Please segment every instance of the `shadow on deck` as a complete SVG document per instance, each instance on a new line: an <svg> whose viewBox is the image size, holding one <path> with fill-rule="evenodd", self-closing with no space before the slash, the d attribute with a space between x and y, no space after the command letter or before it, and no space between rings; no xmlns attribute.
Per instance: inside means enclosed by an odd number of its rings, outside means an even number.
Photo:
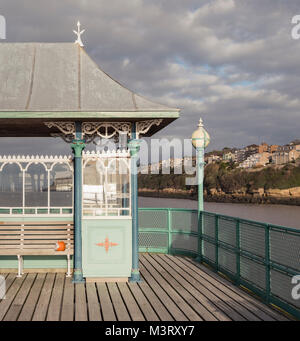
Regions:
<svg viewBox="0 0 300 341"><path fill-rule="evenodd" d="M52 273L26 274L21 278L16 278L16 274L5 274L7 290L6 299L0 301L0 321L59 321L165 321L218 321L242 321L247 320L251 321L288 320L285 316L270 308L205 267L188 258L155 254L140 254L140 268L143 281L139 283L100 283L72 284L71 279L60 273Z"/></svg>

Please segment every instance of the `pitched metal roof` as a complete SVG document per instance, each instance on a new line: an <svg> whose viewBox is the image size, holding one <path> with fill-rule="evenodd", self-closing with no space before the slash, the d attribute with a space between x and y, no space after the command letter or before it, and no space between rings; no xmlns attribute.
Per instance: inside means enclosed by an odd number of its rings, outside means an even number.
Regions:
<svg viewBox="0 0 300 341"><path fill-rule="evenodd" d="M85 116L77 113L107 112L118 112L120 117L122 112L152 112L154 117L156 113L178 113L179 110L155 103L136 94L120 84L100 69L81 47L77 44L69 43L0 43L0 119L3 112L24 112L23 118L31 118L25 112L46 112L50 113L59 112L77 112L75 116L84 118ZM62 113L60 117L64 117Z"/></svg>

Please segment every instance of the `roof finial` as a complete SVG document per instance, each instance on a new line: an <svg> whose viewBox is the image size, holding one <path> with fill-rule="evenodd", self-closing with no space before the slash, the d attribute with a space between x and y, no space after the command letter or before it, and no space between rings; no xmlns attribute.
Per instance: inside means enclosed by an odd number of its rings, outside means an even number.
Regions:
<svg viewBox="0 0 300 341"><path fill-rule="evenodd" d="M84 45L81 39L81 35L85 32L85 29L81 30L80 29L81 25L79 21L77 23L77 31L73 30L73 32L77 35L77 39L74 43L80 44L78 45L82 47L84 46Z"/></svg>

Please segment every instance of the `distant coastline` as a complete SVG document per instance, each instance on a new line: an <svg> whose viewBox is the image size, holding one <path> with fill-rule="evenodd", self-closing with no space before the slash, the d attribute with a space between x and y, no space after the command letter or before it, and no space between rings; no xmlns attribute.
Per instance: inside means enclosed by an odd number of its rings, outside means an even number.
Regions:
<svg viewBox="0 0 300 341"><path fill-rule="evenodd" d="M260 195L259 193L247 194L237 194L239 193L228 194L222 193L210 194L204 193L204 201L209 202L223 203L260 204L273 204L287 205L300 206L300 197L294 197L289 194L289 190L285 190L285 192L278 190L280 192L275 192L268 196L264 194ZM141 188L139 191L139 196L143 197L164 198L198 200L197 193L193 191L183 190L176 190L171 188L167 188L160 190Z"/></svg>

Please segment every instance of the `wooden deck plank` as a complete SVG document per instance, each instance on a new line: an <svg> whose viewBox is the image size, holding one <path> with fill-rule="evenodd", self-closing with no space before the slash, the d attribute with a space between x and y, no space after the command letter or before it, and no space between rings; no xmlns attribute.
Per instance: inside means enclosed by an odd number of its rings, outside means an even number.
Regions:
<svg viewBox="0 0 300 341"><path fill-rule="evenodd" d="M129 314L123 301L119 291L117 287L116 283L107 283L107 285L110 295L116 314L118 321L131 321L130 315Z"/></svg>
<svg viewBox="0 0 300 341"><path fill-rule="evenodd" d="M37 274L37 276L31 290L25 303L23 307L19 316L18 321L31 321L41 290L45 280L46 274Z"/></svg>
<svg viewBox="0 0 300 341"><path fill-rule="evenodd" d="M232 294L231 290L224 290L223 285L218 285L218 283L213 284L208 280L209 276L206 278L202 277L193 270L188 267L187 265L182 263L178 258L174 257L170 258L169 256L165 258L174 265L175 264L181 268L183 268L186 274L195 285L200 285L208 290L214 295L224 301L228 303L238 314L242 316L246 319L251 321L268 320L272 321L275 320L266 315L262 314L262 316L257 316L252 313L253 307L250 306L247 301L245 302L238 296ZM238 298L238 300L235 299Z"/></svg>
<svg viewBox="0 0 300 341"><path fill-rule="evenodd" d="M213 319L224 320L229 319L236 320L262 320L266 321L290 319L260 301L207 267L186 257L157 254L148 254L140 256L140 264L142 283L99 283L73 284L70 278L65 278L64 274L58 272L25 274L22 278L17 278L15 273L1 273L5 278L7 286L6 299L0 301L0 320L11 321L32 321L57 320L70 321L74 320L89 321L144 321L166 321L209 320Z"/></svg>
<svg viewBox="0 0 300 341"><path fill-rule="evenodd" d="M129 289L136 300L142 312L145 317L146 321L159 321L159 317L157 315L149 302L139 286L138 283L128 283L128 285ZM151 303L155 304L155 301Z"/></svg>
<svg viewBox="0 0 300 341"><path fill-rule="evenodd" d="M156 302L159 298L161 304L163 301L164 307L165 307L168 314L171 318L170 320L165 320L168 321L172 321L172 319L176 321L188 321L187 317L184 314L172 300L169 296L162 288L159 284L152 276L148 270L144 267L142 263L140 263L140 268L144 281L145 279L145 284L141 283L140 286L143 289L149 288L148 293L152 293L150 292L153 291ZM162 310L156 310L156 311L159 315L160 316Z"/></svg>
<svg viewBox="0 0 300 341"><path fill-rule="evenodd" d="M230 282L212 271L205 266L194 261L193 260L180 257L175 257L184 263L183 264L190 268L202 277L208 281L215 286L219 287L222 291L226 293L242 304L248 310L259 317L263 320L276 320L287 321L287 318L276 311L268 307L264 304Z"/></svg>
<svg viewBox="0 0 300 341"><path fill-rule="evenodd" d="M36 277L36 274L28 274L28 275L22 285L5 316L3 320L6 321L17 321L19 315L24 304L29 293L33 283Z"/></svg>
<svg viewBox="0 0 300 341"><path fill-rule="evenodd" d="M6 287L5 289L7 293L9 289L15 280L16 278L16 274L12 273L8 273L10 274L1 274L4 275L5 279L5 287ZM1 298L0 301L1 303Z"/></svg>
<svg viewBox="0 0 300 341"><path fill-rule="evenodd" d="M74 285L72 282L72 278L69 277L65 279L65 283L63 295L62 306L61 317L61 321L73 321L74 319Z"/></svg>
<svg viewBox="0 0 300 341"><path fill-rule="evenodd" d="M212 293L195 281L193 282L186 272L182 269L178 267L174 263L170 264L167 260L169 260L165 257L161 257L155 254L153 257L172 277L177 280L179 284L189 292L195 299L201 303L201 305L217 318L218 320L223 321L227 321L234 320L241 321L245 320L242 316L238 314L221 300ZM199 311L200 315L202 313ZM202 316L204 319L206 317Z"/></svg>
<svg viewBox="0 0 300 341"><path fill-rule="evenodd" d="M189 317L201 319L186 303L168 284L152 267L145 259L143 256L140 259L141 269L143 273L143 276L159 298L161 299L170 313L176 321L187 321L191 318Z"/></svg>
<svg viewBox="0 0 300 341"><path fill-rule="evenodd" d="M230 296L226 295L216 287L212 286L204 280L200 278L196 279L196 276L193 277L194 274L186 267L181 267L179 262L177 262L175 257L170 258L168 257L160 257L161 261L166 263L175 271L179 274L184 274L184 277L188 283L194 287L197 291L204 295L234 321L244 321L248 319L254 320L258 320L255 315L248 314L248 311L234 301ZM244 315L239 312L244 309L245 310Z"/></svg>
<svg viewBox="0 0 300 341"><path fill-rule="evenodd" d="M153 290L148 284L144 278L143 277L143 282L137 284L145 296L151 304L154 310L161 321L174 321L174 319L165 306L160 300L156 293Z"/></svg>
<svg viewBox="0 0 300 341"><path fill-rule="evenodd" d="M16 278L15 275L16 274L9 274L11 275L15 278L12 284L6 293L6 298L0 302L0 321L2 321L5 316L5 315L12 303L16 295L20 289L26 277L26 275L25 275L20 278Z"/></svg>
<svg viewBox="0 0 300 341"><path fill-rule="evenodd" d="M6 292L8 291L10 287L13 283L17 276L15 276L17 275L13 273L7 274L9 273L5 273L1 274L5 279L5 288ZM0 300L1 302L1 298Z"/></svg>
<svg viewBox="0 0 300 341"><path fill-rule="evenodd" d="M54 286L52 290L52 293L48 309L48 311L46 319L48 321L59 321L60 318L61 306L65 278L65 274L61 273L57 273L55 281Z"/></svg>
<svg viewBox="0 0 300 341"><path fill-rule="evenodd" d="M104 321L117 321L116 316L114 312L113 306L111 301L107 287L105 283L96 283L96 285L98 292L101 309L102 313L102 317Z"/></svg>
<svg viewBox="0 0 300 341"><path fill-rule="evenodd" d="M33 321L45 321L47 314L49 303L51 297L53 284L54 284L55 277L55 273L48 273L44 282L44 284L38 301L36 307L35 311L32 318Z"/></svg>
<svg viewBox="0 0 300 341"><path fill-rule="evenodd" d="M174 272L169 268L168 270L164 268L158 263L156 259L152 257L149 254L145 256L146 259L153 267L165 280L169 285L172 288L182 297L188 306L196 312L197 316L195 320L199 320L199 315L202 320L212 321L216 321L219 319L225 321L231 320L215 306L210 303L209 301L198 295L198 301L189 291L195 291L191 285L190 287L185 280L181 281L180 277ZM173 273L168 272L169 269ZM194 318L192 314L192 318Z"/></svg>
<svg viewBox="0 0 300 341"><path fill-rule="evenodd" d="M75 321L88 321L87 308L86 294L85 285L82 283L78 283L76 284L75 285Z"/></svg>
<svg viewBox="0 0 300 341"><path fill-rule="evenodd" d="M127 283L118 283L117 285L122 296L126 306L129 312L132 321L145 321L145 319L140 309L130 291L127 285Z"/></svg>
<svg viewBox="0 0 300 341"><path fill-rule="evenodd" d="M95 283L86 283L86 288L88 307L88 317L89 321L102 321L101 314L100 304L98 300L97 292L96 288Z"/></svg>

